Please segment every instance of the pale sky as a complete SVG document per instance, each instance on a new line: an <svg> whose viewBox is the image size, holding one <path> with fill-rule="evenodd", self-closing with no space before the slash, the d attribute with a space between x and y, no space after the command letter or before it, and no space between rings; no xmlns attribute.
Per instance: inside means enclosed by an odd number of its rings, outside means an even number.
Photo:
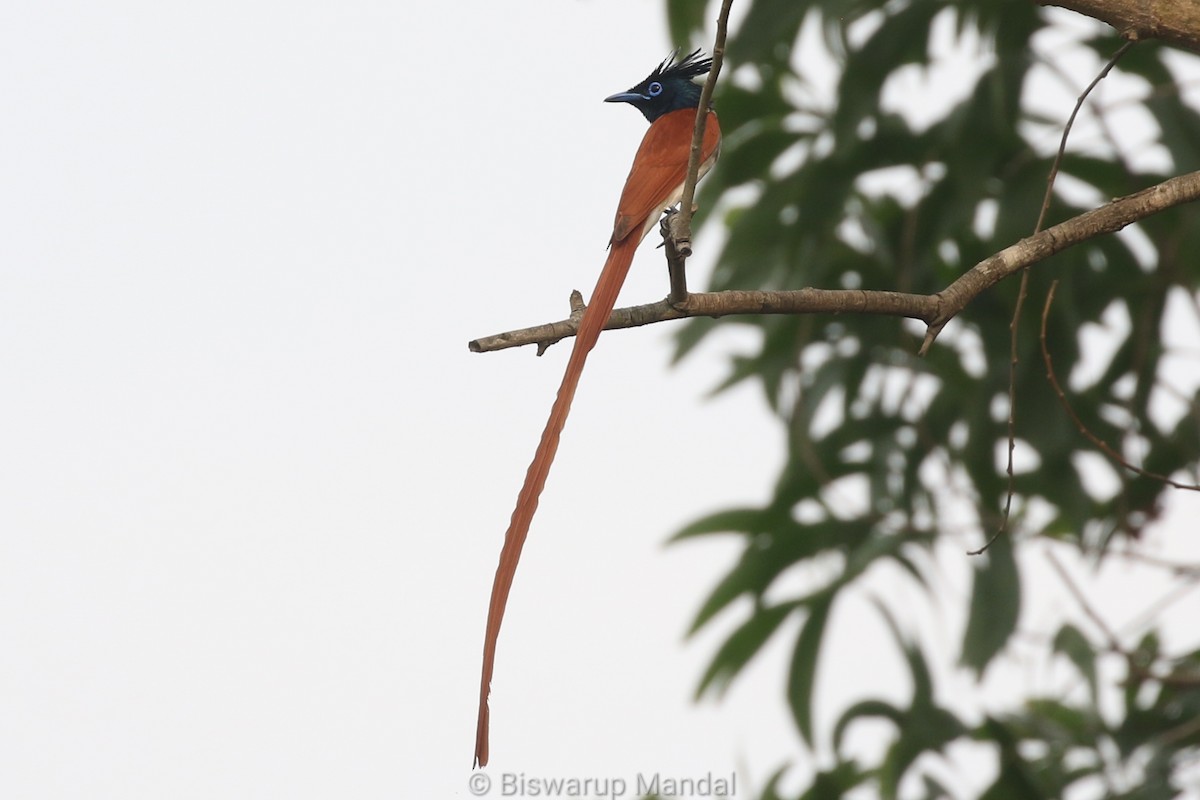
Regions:
<svg viewBox="0 0 1200 800"><path fill-rule="evenodd" d="M640 80L670 49L660 2L501 2L454 3L10 3L0 23L0 448L0 795L27 798L468 797L479 664L488 595L505 526L565 363L567 348L472 355L468 339L565 316L570 289L590 291L603 260L615 201L646 123L634 109L600 102ZM605 335L592 356L514 585L493 679L491 776L624 778L739 774L738 796L750 797L785 759L804 759L782 699L791 638L784 632L721 702L691 703L695 684L737 613L686 644L682 633L737 547L731 539L663 549L668 534L707 511L766 500L782 457L779 429L753 386L707 399L744 340L730 334L670 369L670 325ZM862 691L903 698L904 679L883 678L896 656L864 598L859 621L837 634L863 655L828 675L822 720ZM648 241L636 261L621 304L659 300L667 291L661 256ZM952 547L943 567L960 596L947 598L939 619L955 620L969 567ZM713 248L700 236L694 284L699 286ZM921 595L886 575L898 605Z"/></svg>

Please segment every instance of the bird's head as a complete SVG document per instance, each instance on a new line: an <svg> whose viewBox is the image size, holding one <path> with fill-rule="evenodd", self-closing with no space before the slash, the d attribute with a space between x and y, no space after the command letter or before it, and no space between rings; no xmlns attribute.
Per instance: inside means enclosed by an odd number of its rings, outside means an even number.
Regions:
<svg viewBox="0 0 1200 800"><path fill-rule="evenodd" d="M669 56L643 81L626 91L607 97L604 102L626 102L632 104L651 122L670 111L698 107L702 88L690 79L710 72L712 58L700 58L701 51L697 50L676 61L677 51Z"/></svg>

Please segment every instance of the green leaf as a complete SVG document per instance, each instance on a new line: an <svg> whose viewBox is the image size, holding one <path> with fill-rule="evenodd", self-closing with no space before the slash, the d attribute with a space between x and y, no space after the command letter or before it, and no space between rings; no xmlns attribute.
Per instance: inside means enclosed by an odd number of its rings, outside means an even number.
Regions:
<svg viewBox="0 0 1200 800"><path fill-rule="evenodd" d="M738 563L718 584L709 595L697 613L688 631L689 636L694 634L727 606L743 594L757 595L764 587L754 554L747 552Z"/></svg>
<svg viewBox="0 0 1200 800"><path fill-rule="evenodd" d="M713 590L698 612L688 633L694 633L743 593L759 599L775 579L791 565L818 552L831 537L830 525L800 526L791 517L787 508L772 505L760 513L758 523L762 526L747 539L747 545L740 559Z"/></svg>
<svg viewBox="0 0 1200 800"><path fill-rule="evenodd" d="M767 781L760 796L760 800L784 800L779 792L778 785L782 779L787 770L786 765L776 770Z"/></svg>
<svg viewBox="0 0 1200 800"><path fill-rule="evenodd" d="M1033 699L1026 704L1028 725L1024 732L1027 738L1040 738L1061 752L1065 752L1076 745L1087 745L1103 733L1104 725L1094 707L1084 709L1073 707L1055 699Z"/></svg>
<svg viewBox="0 0 1200 800"><path fill-rule="evenodd" d="M696 691L696 698L701 697L706 691L713 690L719 693L723 692L744 666L761 648L784 620L799 607L799 603L785 603L777 606L755 609L748 620L730 635L714 656Z"/></svg>
<svg viewBox="0 0 1200 800"><path fill-rule="evenodd" d="M748 136L744 144L721 158L722 180L731 185L738 185L756 180L767 174L772 164L784 151L810 137L782 128L780 123L769 126L762 126L760 130Z"/></svg>
<svg viewBox="0 0 1200 800"><path fill-rule="evenodd" d="M857 127L863 118L870 116L879 106L879 95L886 78L899 68L909 63L923 63L927 61L927 42L932 19L941 9L940 4L918 2L892 7L898 9L861 47L849 54L838 91L841 101L837 108L834 129L840 139L853 140Z"/></svg>
<svg viewBox="0 0 1200 800"><path fill-rule="evenodd" d="M729 533L753 533L763 529L763 513L761 509L749 508L739 508L718 512L701 518L687 525L672 536L670 542L676 542L705 535Z"/></svg>
<svg viewBox="0 0 1200 800"><path fill-rule="evenodd" d="M728 46L730 59L736 63L755 62L781 65L788 55L782 51L780 44L792 42L796 37L811 4L797 0L757 0L750 4L735 36Z"/></svg>
<svg viewBox="0 0 1200 800"><path fill-rule="evenodd" d="M808 614L796 642L788 677L788 699L796 725L806 743L813 747L812 712L813 689L825 628L836 593L828 592L817 596L808 606Z"/></svg>
<svg viewBox="0 0 1200 800"><path fill-rule="evenodd" d="M666 6L668 27L672 41L681 46L685 43L692 41L694 37L704 31L705 14L708 3L704 0L666 0Z"/></svg>
<svg viewBox="0 0 1200 800"><path fill-rule="evenodd" d="M1007 642L1016 627L1021 607L1020 584L1010 533L998 536L983 556L977 556L968 620L963 642L961 663L981 675L991 661Z"/></svg>
<svg viewBox="0 0 1200 800"><path fill-rule="evenodd" d="M1022 614L1016 547L1045 536L1100 554L1117 537L1135 537L1164 507L1163 483L1124 474L1114 496L1100 496L1077 466L1079 453L1093 449L1061 409L1042 364L1038 329L1049 280L1059 280L1058 300L1046 320L1046 346L1081 422L1110 444L1136 451L1136 462L1164 475L1196 470L1200 453L1200 397L1176 396L1177 419L1164 423L1157 400L1172 382L1162 334L1168 297L1193 297L1200 282L1200 206L1183 206L1138 222L1135 230L1065 249L1033 270L1013 353L1008 332L1018 299L1018 279L1005 280L979 295L943 333L927 359L914 358L922 333L907 323L855 314L727 317L681 324L676 353L680 358L712 335L736 331L721 387L756 383L780 422L787 453L766 506L707 515L681 531L675 540L728 532L742 536L743 550L698 610L694 631L746 597L756 610L721 648L705 686L725 687L782 622L776 590L782 576L803 572L822 581L795 602L800 629L793 644L786 694L801 743L823 742L815 707L817 663L825 676L835 665L821 650L834 595L861 590L877 564L895 563L935 605L946 588L942 574L919 559L952 531L960 543L964 516L944 510L973 504L984 537L995 531L1009 485L1001 465L1010 372L1015 375L1016 433L1033 466L1019 466L1009 529L984 556L969 558L973 577L959 659L978 682L1005 648ZM712 290L818 287L938 293L973 265L1033 232L1058 134L1068 109L1032 105L1061 54L1030 44L1057 19L1033 4L995 0L962 4L931 0L746 0L728 43L726 76L716 96L724 134L722 160L701 187L703 236L720 227L724 242L710 280ZM973 732L997 759L988 798L1059 796L1116 769L1145 778L1128 796L1168 796L1186 748L1200 745L1179 720L1200 717L1200 701L1134 670L1126 677L1124 707L1100 716L1095 698L1114 694L1093 646L1068 624L1044 647L1067 657L1088 684L1088 696L1026 698ZM1169 153L1175 171L1200 167L1200 111L1183 102L1163 46L1140 42L1115 68L1132 91L1120 105L1159 126L1115 156L1092 121L1116 109L1111 102L1090 102L1068 148L1046 224L1077 216L1099 198L1127 195L1163 180L1166 167L1138 153ZM788 797L839 797L871 780L876 796L945 793L923 765L964 730L925 656L926 639L908 639L883 607L913 683L906 709L873 700L833 710L835 756L852 721L871 716L890 719L875 760L846 767L852 788L819 772ZM976 54L985 71L930 107L917 107L902 90L932 78L923 67L946 47ZM704 28L715 3L667 2L676 40ZM1150 638L1138 658L1158 675L1173 668ZM1107 59L1122 41L1107 33L1084 44ZM1107 340L1108 364L1094 365L1096 334ZM1063 36L1061 57L1073 57L1078 37ZM1107 128L1124 140L1123 116ZM815 79L814 63L834 74ZM761 800L781 795L773 782Z"/></svg>
<svg viewBox="0 0 1200 800"><path fill-rule="evenodd" d="M898 796L901 781L921 756L928 753L941 752L950 743L964 734L966 728L957 717L948 711L931 704L914 705L907 714L903 731L892 744L880 768L880 792L883 797L894 798Z"/></svg>
<svg viewBox="0 0 1200 800"><path fill-rule="evenodd" d="M842 714L836 724L832 737L834 750L840 755L844 736L852 723L861 719L880 718L893 722L898 731L903 731L906 715L904 711L889 703L879 700L866 700L855 703Z"/></svg>
<svg viewBox="0 0 1200 800"><path fill-rule="evenodd" d="M869 776L853 762L840 762L834 768L818 772L814 778L810 789L801 796L798 800L833 800L844 797L847 793L866 782Z"/></svg>
<svg viewBox="0 0 1200 800"><path fill-rule="evenodd" d="M1094 701L1098 699L1098 690L1096 664L1096 652L1091 643L1078 628L1068 622L1060 628L1053 641L1053 650L1066 656L1075 666L1087 681L1091 695Z"/></svg>
<svg viewBox="0 0 1200 800"><path fill-rule="evenodd" d="M1060 792L1046 791L1033 768L1020 754L1017 748L1017 740L1004 724L993 718L988 718L976 731L976 739L993 743L998 747L1000 754L999 772L996 779L981 796L980 800L1009 800L1013 798L1036 800L1040 798L1056 798L1060 796Z"/></svg>

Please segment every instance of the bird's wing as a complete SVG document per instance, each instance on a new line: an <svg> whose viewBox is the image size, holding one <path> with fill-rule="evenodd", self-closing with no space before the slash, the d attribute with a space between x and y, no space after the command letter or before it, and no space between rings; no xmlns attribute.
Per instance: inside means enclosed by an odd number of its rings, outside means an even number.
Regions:
<svg viewBox="0 0 1200 800"><path fill-rule="evenodd" d="M695 119L694 109L680 109L666 114L656 120L647 131L636 155L618 206L611 243L616 244L635 232L640 232L639 241L650 230L664 208L678 201L686 175L687 165ZM720 132L716 115L709 110L706 122L701 155L701 176L712 164L718 151Z"/></svg>

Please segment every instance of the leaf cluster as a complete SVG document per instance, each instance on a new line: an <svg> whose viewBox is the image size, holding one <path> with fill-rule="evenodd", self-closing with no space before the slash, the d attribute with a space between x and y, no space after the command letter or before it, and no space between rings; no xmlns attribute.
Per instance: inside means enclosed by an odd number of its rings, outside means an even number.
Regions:
<svg viewBox="0 0 1200 800"><path fill-rule="evenodd" d="M995 754L998 776L984 797L1055 797L1074 782L1110 777L1114 762L1135 758L1165 788L1181 753L1196 753L1196 733L1161 743L1200 700L1196 687L1168 687L1130 672L1126 687L1156 685L1153 700L1133 689L1117 725L1100 720L1095 662L1101 649L1075 628L1063 628L1055 644L1092 686L1085 702L1046 697L978 724L939 704L920 645L910 640L904 620L883 612L915 687L907 709L871 699L844 710L832 733L815 729L813 710L819 664L844 591L860 591L869 572L890 564L933 598L939 591L933 551L941 541L977 547L1003 525L1006 532L972 564L973 579L958 662L977 681L1009 643L1022 617L1021 548L1040 537L1098 559L1116 542L1134 542L1160 515L1167 489L1161 481L1101 461L1059 405L1043 365L1037 333L1042 299L1053 278L1059 299L1046 316L1046 340L1059 381L1086 428L1149 472L1194 475L1200 459L1200 397L1172 390L1163 333L1165 310L1173 293L1194 299L1200 271L1200 208L1185 206L1138 224L1136 233L1101 237L1062 252L1030 274L1030 300L1011 337L1018 282L999 283L946 330L925 360L915 357L924 330L905 321L873 317L770 316L690 321L677 338L680 359L730 325L755 332L757 345L733 359L722 389L750 380L760 385L786 436L786 460L766 505L718 512L690 524L675 537L737 536L744 550L696 613L693 632L746 598L753 609L719 647L700 682L699 693L723 690L780 630L796 630L787 683L788 701L803 745L828 755L803 797L837 797L869 781L884 798L898 796L902 779L936 797L945 788L916 766L954 741L987 742ZM724 134L721 159L698 194L702 223L727 235L709 289L855 288L933 293L982 259L1034 231L1068 104L1049 120L1034 102L1062 70L1034 44L1053 25L1045 10L1025 2L929 0L746 0L714 99ZM1099 115L1086 146L1068 146L1046 217L1047 226L1200 165L1200 114L1182 101L1164 49L1150 43L1130 50L1113 73L1141 81L1154 146L1167 153L1165 168L1131 156ZM929 75L948 45L972 52L977 69L961 75L952 97L909 96L898 89ZM894 722L895 734L881 762L865 766L840 753L843 733L865 716ZM675 41L700 40L709 11L703 1L666 0ZM781 591L780 575L818 565L827 579L798 594ZM1122 42L1099 26L1075 45L1106 60ZM805 73L816 46L832 72L831 91ZM1007 475L1011 389L1017 462ZM1110 797L1150 796L1112 789Z"/></svg>

